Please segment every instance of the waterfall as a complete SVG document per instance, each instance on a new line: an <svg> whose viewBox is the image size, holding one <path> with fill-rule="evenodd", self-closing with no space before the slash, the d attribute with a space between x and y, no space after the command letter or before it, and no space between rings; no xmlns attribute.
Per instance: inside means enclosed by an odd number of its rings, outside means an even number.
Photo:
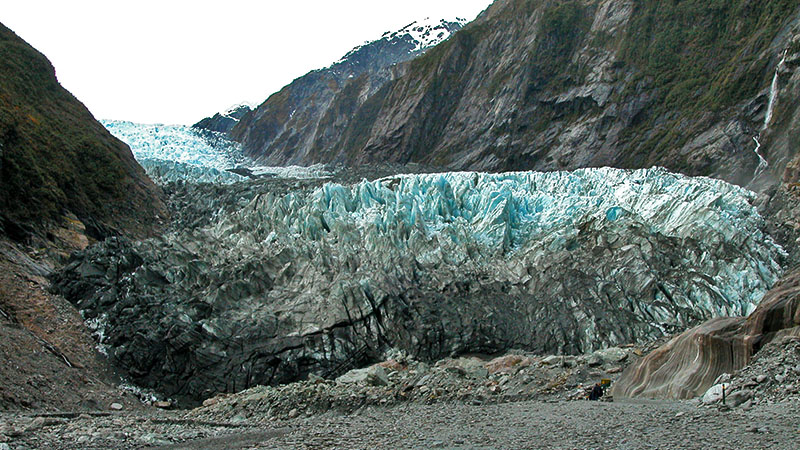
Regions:
<svg viewBox="0 0 800 450"><path fill-rule="evenodd" d="M776 96L777 96L779 72L781 68L785 63L787 55L787 51L784 51L783 57L777 66L775 72L772 82L770 92L766 115L762 130L766 130L768 128L772 118L774 110Z"/></svg>
<svg viewBox="0 0 800 450"><path fill-rule="evenodd" d="M754 174L754 178L769 166L765 158L761 155L760 150L761 145L758 139L758 136L754 136L753 139L756 143L756 147L754 150L759 159L759 164Z"/></svg>
<svg viewBox="0 0 800 450"><path fill-rule="evenodd" d="M780 69L784 66L787 56L788 50L785 50L783 54L782 58L776 67L774 76L771 84L769 98L764 123L762 127L762 131L766 131L768 128L772 119L778 89L779 75ZM757 168L754 173L754 178L758 176L761 172L769 166L768 162L762 155L760 151L761 145L759 140L760 134L759 135L752 137L756 144L754 151L760 160Z"/></svg>

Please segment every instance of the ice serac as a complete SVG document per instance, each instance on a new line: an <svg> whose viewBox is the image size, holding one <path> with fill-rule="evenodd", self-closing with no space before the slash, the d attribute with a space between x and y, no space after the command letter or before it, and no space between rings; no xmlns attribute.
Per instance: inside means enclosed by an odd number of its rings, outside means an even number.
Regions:
<svg viewBox="0 0 800 450"><path fill-rule="evenodd" d="M332 183L280 192L262 189L233 214L219 215L208 225L141 242L111 241L78 255L54 284L90 318L106 316L105 343L113 360L137 383L180 398L197 400L216 392L237 390L256 384L287 382L314 373L325 376L378 357L389 348L398 348L423 359L472 352L495 352L517 347L541 353L577 353L663 335L713 317L746 315L781 274L782 249L763 233L764 222L751 204L752 192L708 178L689 178L662 170L583 169L574 172L485 174L472 172L395 176L348 185Z"/></svg>

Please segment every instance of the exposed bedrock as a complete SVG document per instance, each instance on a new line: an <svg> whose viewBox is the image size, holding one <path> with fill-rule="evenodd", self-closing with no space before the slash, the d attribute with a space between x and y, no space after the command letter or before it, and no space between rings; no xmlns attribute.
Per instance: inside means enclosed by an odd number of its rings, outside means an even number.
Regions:
<svg viewBox="0 0 800 450"><path fill-rule="evenodd" d="M778 336L787 334L800 335L800 269L795 269L786 276L771 290L767 293L758 308L747 318L719 318L709 321L678 336L626 370L614 388L614 395L624 397L670 398L686 399L699 396L712 386L715 380L723 373L732 373L745 367L759 350Z"/></svg>
<svg viewBox="0 0 800 450"><path fill-rule="evenodd" d="M290 192L272 192L262 184L252 184L258 191L245 206L227 209L215 204L216 213L207 225L140 242L109 240L76 256L55 281L55 288L76 304L97 329L103 348L132 381L180 399L198 400L215 393L295 380L311 373L327 376L376 359L389 348L401 349L418 358L433 359L468 352L490 353L516 348L545 353L580 353L628 342L656 338L713 317L747 314L781 275L782 249L763 233L764 222L752 205L752 193L717 180L685 177L659 169L643 170L586 169L573 172L496 174L462 173L396 176L349 185L331 183Z"/></svg>

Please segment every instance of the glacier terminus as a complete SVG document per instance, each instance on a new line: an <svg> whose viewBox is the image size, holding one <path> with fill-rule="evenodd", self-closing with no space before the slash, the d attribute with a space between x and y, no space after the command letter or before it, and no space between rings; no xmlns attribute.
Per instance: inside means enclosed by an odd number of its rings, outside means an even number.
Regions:
<svg viewBox="0 0 800 450"><path fill-rule="evenodd" d="M79 307L86 318L102 322L102 344L118 367L130 368L126 376L140 386L160 389L165 395L197 401L214 392L231 392L259 384L284 383L314 374L326 376L379 359L387 352L399 350L426 360L467 353L495 353L512 347L540 353L578 354L625 343L654 339L712 317L747 314L782 274L783 249L766 234L764 221L753 206L754 193L722 181L678 175L659 168L636 170L599 168L562 172L404 174L346 183L336 178L272 178L237 182L209 193L207 185L186 179L179 185L163 180L186 204L207 205L204 219L143 242L113 238L80 254L57 276L56 288Z"/></svg>

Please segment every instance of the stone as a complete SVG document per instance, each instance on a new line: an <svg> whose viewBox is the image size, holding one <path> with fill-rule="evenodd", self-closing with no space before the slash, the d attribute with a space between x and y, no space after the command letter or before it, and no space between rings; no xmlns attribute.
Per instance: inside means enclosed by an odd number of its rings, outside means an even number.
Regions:
<svg viewBox="0 0 800 450"><path fill-rule="evenodd" d="M496 358L486 363L485 366L489 373L489 374L502 373L511 373L530 366L532 362L530 358L521 355L511 354Z"/></svg>
<svg viewBox="0 0 800 450"><path fill-rule="evenodd" d="M602 358L598 355L594 354L589 356L587 360L587 364L591 367L596 367L600 366L604 363L603 362Z"/></svg>
<svg viewBox="0 0 800 450"><path fill-rule="evenodd" d="M702 397L702 403L706 404L710 404L720 402L723 396L723 390L724 388L722 384L718 384L709 388Z"/></svg>
<svg viewBox="0 0 800 450"><path fill-rule="evenodd" d="M28 432L37 431L41 429L46 425L46 421L44 417L35 417L25 428L26 432Z"/></svg>
<svg viewBox="0 0 800 450"><path fill-rule="evenodd" d="M383 367L375 365L370 367L362 369L355 369L350 371L336 379L336 382L340 384L349 384L356 383L374 386L389 386L390 381Z"/></svg>
<svg viewBox="0 0 800 450"><path fill-rule="evenodd" d="M563 357L554 355L550 355L542 359L541 362L542 364L554 366L563 366Z"/></svg>
<svg viewBox="0 0 800 450"><path fill-rule="evenodd" d="M741 389L733 392L726 396L726 404L727 404L734 408L742 405L753 398L753 391L748 389Z"/></svg>
<svg viewBox="0 0 800 450"><path fill-rule="evenodd" d="M168 401L157 401L153 403L154 406L161 409L168 409L172 407L172 403Z"/></svg>
<svg viewBox="0 0 800 450"><path fill-rule="evenodd" d="M220 401L220 397L213 397L207 399L202 402L202 406L204 407L208 407L212 406L216 404Z"/></svg>
<svg viewBox="0 0 800 450"><path fill-rule="evenodd" d="M768 378L766 375L760 374L755 379L756 382L760 384L765 382Z"/></svg>
<svg viewBox="0 0 800 450"><path fill-rule="evenodd" d="M293 419L299 416L299 411L295 408L294 408L289 411L288 416L291 419Z"/></svg>
<svg viewBox="0 0 800 450"><path fill-rule="evenodd" d="M13 438L21 436L25 433L24 429L17 427L10 426L3 430L3 434L4 434L9 437Z"/></svg>
<svg viewBox="0 0 800 450"><path fill-rule="evenodd" d="M720 384L729 384L731 380L731 375L728 373L724 373L719 376L716 379L713 384L715 385Z"/></svg>
<svg viewBox="0 0 800 450"><path fill-rule="evenodd" d="M315 384L320 384L325 383L326 380L324 378L312 373L308 375L308 379L309 381Z"/></svg>
<svg viewBox="0 0 800 450"><path fill-rule="evenodd" d="M628 352L624 349L617 347L612 347L610 348L597 351L593 354L598 356L602 359L603 363L612 364L618 364L624 362L628 357Z"/></svg>
<svg viewBox="0 0 800 450"><path fill-rule="evenodd" d="M111 409L117 411L119 411L123 409L123 405L115 402L116 403L111 403L110 408Z"/></svg>
<svg viewBox="0 0 800 450"><path fill-rule="evenodd" d="M166 439L162 438L157 435L153 433L144 433L139 439L139 441L148 446L152 447L156 447L167 446L174 443Z"/></svg>

